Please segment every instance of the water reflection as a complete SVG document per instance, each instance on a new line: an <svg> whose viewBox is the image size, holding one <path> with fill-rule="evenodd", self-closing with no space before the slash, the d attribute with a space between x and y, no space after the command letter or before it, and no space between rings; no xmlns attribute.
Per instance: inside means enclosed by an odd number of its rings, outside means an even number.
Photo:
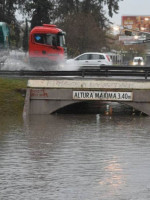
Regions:
<svg viewBox="0 0 150 200"><path fill-rule="evenodd" d="M74 200L81 199L92 200L140 199L148 200L150 189L150 176L149 171L150 159L149 155L150 147L150 117L128 116L102 116L98 114L93 114L89 115L85 114L76 115L72 114L60 115L40 116L30 116L25 120L23 125L21 120L17 123L18 119L9 120L9 128L7 128L7 122L3 121L3 127L0 131L0 160L0 195L1 199L41 199Z"/></svg>

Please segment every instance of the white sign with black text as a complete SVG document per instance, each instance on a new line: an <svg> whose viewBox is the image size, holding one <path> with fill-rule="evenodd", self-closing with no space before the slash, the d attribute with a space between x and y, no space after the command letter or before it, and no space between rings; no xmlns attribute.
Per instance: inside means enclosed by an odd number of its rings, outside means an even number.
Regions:
<svg viewBox="0 0 150 200"><path fill-rule="evenodd" d="M73 99L78 100L106 100L123 101L132 101L133 99L133 92L119 92L113 91L115 92L111 91L73 91Z"/></svg>

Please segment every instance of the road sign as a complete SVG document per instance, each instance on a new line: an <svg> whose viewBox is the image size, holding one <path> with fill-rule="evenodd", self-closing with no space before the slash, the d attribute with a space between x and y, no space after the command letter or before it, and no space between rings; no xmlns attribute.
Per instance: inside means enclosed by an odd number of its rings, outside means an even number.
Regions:
<svg viewBox="0 0 150 200"><path fill-rule="evenodd" d="M141 31L150 32L150 16L122 16L122 26L127 27L129 29L134 29L138 31Z"/></svg>
<svg viewBox="0 0 150 200"><path fill-rule="evenodd" d="M124 92L108 91L73 91L73 99L80 100L106 100L123 101L132 101L133 99L133 93L131 92Z"/></svg>
<svg viewBox="0 0 150 200"><path fill-rule="evenodd" d="M142 41L140 40L146 40L146 36L144 35L140 36L134 35L136 36L119 36L119 41L140 41L138 40Z"/></svg>

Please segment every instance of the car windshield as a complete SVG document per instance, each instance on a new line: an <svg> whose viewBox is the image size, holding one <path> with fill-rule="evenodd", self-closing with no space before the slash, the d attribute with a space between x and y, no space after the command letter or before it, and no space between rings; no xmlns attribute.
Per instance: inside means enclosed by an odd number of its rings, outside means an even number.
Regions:
<svg viewBox="0 0 150 200"><path fill-rule="evenodd" d="M141 63L142 59L134 59L134 62L139 62L140 61Z"/></svg>

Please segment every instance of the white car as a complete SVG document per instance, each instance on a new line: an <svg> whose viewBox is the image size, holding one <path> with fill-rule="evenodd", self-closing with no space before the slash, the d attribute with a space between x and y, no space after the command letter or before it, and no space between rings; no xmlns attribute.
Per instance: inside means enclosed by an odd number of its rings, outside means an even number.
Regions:
<svg viewBox="0 0 150 200"><path fill-rule="evenodd" d="M134 57L133 62L134 67L135 65L139 65L143 66L144 64L144 62L143 57Z"/></svg>
<svg viewBox="0 0 150 200"><path fill-rule="evenodd" d="M79 68L80 70L80 68L85 69L99 69L99 66L106 65L112 65L112 61L110 57L106 54L105 53L91 52L87 52L89 53L84 53L78 56L73 59L70 59L66 61L67 65L70 65L70 68L75 66Z"/></svg>

